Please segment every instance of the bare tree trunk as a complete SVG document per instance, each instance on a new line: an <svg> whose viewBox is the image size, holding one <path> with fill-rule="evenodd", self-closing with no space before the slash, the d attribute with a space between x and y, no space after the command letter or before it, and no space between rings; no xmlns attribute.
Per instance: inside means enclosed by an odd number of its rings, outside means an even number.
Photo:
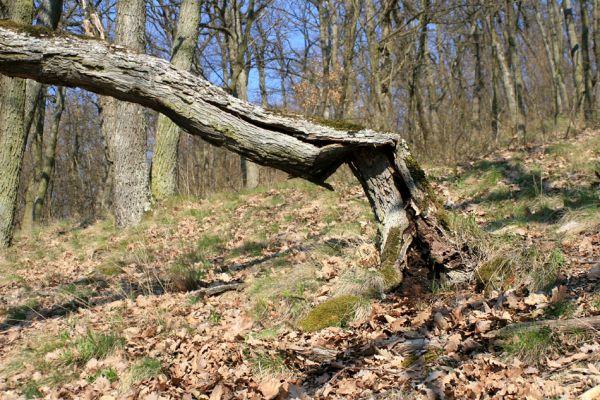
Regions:
<svg viewBox="0 0 600 400"><path fill-rule="evenodd" d="M426 0L424 3L425 8L424 12L427 17L427 22L423 30L423 60L424 74L427 90L427 114L430 133L433 137L437 137L439 133L439 118L437 108L437 95L433 72L435 64L431 58L431 53L429 47L428 26L427 28L431 13L431 4L430 0ZM441 58L441 52L437 53Z"/></svg>
<svg viewBox="0 0 600 400"><path fill-rule="evenodd" d="M257 25L257 30L259 34L260 40L254 40L254 51L259 79L259 90L261 98L261 104L263 108L268 108L268 97L266 79L265 62L266 46L268 38L264 29L263 28L260 22Z"/></svg>
<svg viewBox="0 0 600 400"><path fill-rule="evenodd" d="M24 217L21 224L24 231L30 231L41 215L41 209L35 205L41 200L42 206L44 199L38 200L39 189L45 179L49 179L44 173L44 134L45 112L47 93L47 87L35 81L27 81L25 115L25 127L26 135L32 133L31 147L34 161L33 174L28 186L25 197ZM43 0L40 8L38 22L39 25L55 30L59 24L63 5L63 0ZM48 139L52 143L52 136ZM55 144L52 148L54 153ZM48 182L45 183L47 189ZM33 126L33 132L30 131ZM44 190L44 198L46 193Z"/></svg>
<svg viewBox="0 0 600 400"><path fill-rule="evenodd" d="M600 80L600 0L592 0L593 4L593 46L594 58L596 69L593 80L594 92L594 97L593 101L595 106L597 107L600 100L600 96L598 93L600 86L598 83Z"/></svg>
<svg viewBox="0 0 600 400"><path fill-rule="evenodd" d="M116 227L134 226L140 222L145 212L150 209L149 194L149 174L147 156L147 137L146 129L147 123L144 108L138 105L124 102L109 101L104 106L103 112L104 122L103 127L107 138L109 153L112 163L113 184L112 193L112 204ZM144 0L118 0L117 7L116 44L129 47L136 51L144 53L145 48L145 18L146 12Z"/></svg>
<svg viewBox="0 0 600 400"><path fill-rule="evenodd" d="M524 95L525 87L519 58L517 50L516 38L518 33L518 14L514 9L515 0L506 0L506 28L504 32L506 36L507 48L507 63L510 70L518 109L517 124L517 133L521 140L525 140L527 131L526 126L526 122L527 116ZM520 7L520 1L515 2Z"/></svg>
<svg viewBox="0 0 600 400"><path fill-rule="evenodd" d="M581 44L582 48L581 53L582 63L583 79L584 83L583 102L584 116L585 120L588 124L594 121L594 114L592 96L592 80L591 61L589 51L590 44L589 41L589 23L587 6L588 1L584 0L580 0L581 22Z"/></svg>
<svg viewBox="0 0 600 400"><path fill-rule="evenodd" d="M245 101L247 100L248 80L248 70L247 59L250 42L250 36L253 25L257 17L254 0L250 2L245 11L241 10L243 5L237 0L235 0L230 3L225 2L223 5L223 22L228 32L226 36L229 67L231 71L229 88L230 87L234 96ZM242 156L240 159L240 169L242 177L242 186L247 189L252 189L258 186L259 182L259 166Z"/></svg>
<svg viewBox="0 0 600 400"><path fill-rule="evenodd" d="M56 100L52 117L52 123L48 137L44 142L45 149L43 159L41 166L41 173L34 199L33 210L33 221L36 222L40 220L42 216L43 209L51 178L54 172L55 161L56 157L56 149L62 114L64 110L64 88L57 88Z"/></svg>
<svg viewBox="0 0 600 400"><path fill-rule="evenodd" d="M574 20L574 11L572 5L571 0L563 0L562 4L565 24L570 48L569 52L571 56L573 64L573 76L575 91L575 99L574 110L576 115L579 115L581 109L581 105L584 95L584 82L582 60L579 42L577 37Z"/></svg>
<svg viewBox="0 0 600 400"><path fill-rule="evenodd" d="M27 77L50 84L58 82L70 86L75 86L149 107L168 116L182 128L214 144L223 146L256 162L274 167L330 188L325 181L340 165L348 162L362 184L373 209L379 229L379 246L382 256L382 268L388 289L401 283L403 269L418 262L425 263L436 274L445 274L454 281L466 279L473 265L466 265L447 233L443 211L437 202L424 174L401 139L396 134L375 132L370 130L352 131L337 130L302 120L275 115L231 96L200 78L176 69L166 61L141 54L117 49L101 42L59 37L36 37L0 26L0 72L15 77Z"/></svg>
<svg viewBox="0 0 600 400"><path fill-rule="evenodd" d="M481 32L476 19L472 23L471 29L473 40L475 63L475 76L474 93L473 97L474 101L473 113L475 122L475 129L479 130L482 126L483 90L484 90L482 55Z"/></svg>
<svg viewBox="0 0 600 400"><path fill-rule="evenodd" d="M153 152L151 185L154 198L161 200L172 196L176 194L178 147L180 136L180 128L164 115L159 115L157 124L156 141ZM190 71L198 39L198 32L200 20L200 2L196 0L184 0L181 5L176 34L174 39L171 60L172 64L177 68Z"/></svg>
<svg viewBox="0 0 600 400"><path fill-rule="evenodd" d="M375 0L365 0L365 23L366 37L369 56L369 61L371 66L370 75L372 80L375 114L373 125L380 129L390 129L391 107L391 94L389 88L390 84L386 80L386 72L389 72L390 68L389 49L388 51L389 39L382 43L378 37L377 33L379 29L377 22L379 22L383 37L390 33L390 18L389 13L377 15L375 9ZM376 19L379 15L379 21Z"/></svg>
<svg viewBox="0 0 600 400"><path fill-rule="evenodd" d="M492 91L491 108L491 124L493 139L495 143L498 143L499 137L500 108L499 105L499 69L496 55L497 49L493 46L491 46L491 53L492 57L491 66L492 79L491 86Z"/></svg>
<svg viewBox="0 0 600 400"><path fill-rule="evenodd" d="M27 187L25 195L24 213L21 222L21 230L25 232L30 232L34 225L34 211L35 193L41 177L41 170L43 162L43 136L46 106L46 95L45 91L39 91L38 94L43 99L33 98L29 91L37 91L43 85L35 81L27 80L25 115L30 112L31 117L27 117L26 128L29 127L30 135L30 152L32 160L32 172Z"/></svg>
<svg viewBox="0 0 600 400"><path fill-rule="evenodd" d="M563 71L563 61L564 41L563 30L560 16L560 12L556 0L548 0L548 12L550 21L550 32L552 51L558 77L559 90L562 101L563 108L560 114L564 114L565 110L570 107L569 100L567 93Z"/></svg>
<svg viewBox="0 0 600 400"><path fill-rule="evenodd" d="M24 114L26 91L26 84L25 80L0 76L0 248L9 246L13 237L13 227L17 205L17 200L23 157L26 141L25 118ZM16 0L11 2L2 2L10 20L27 25L31 25L33 10L33 0Z"/></svg>
<svg viewBox="0 0 600 400"><path fill-rule="evenodd" d="M329 7L330 2L321 0L312 0L312 2L315 6L317 8L319 20L319 45L321 52L322 76L322 80L319 85L320 91L320 96L317 113L325 118L329 118L329 106L330 76L332 61L332 46L330 34L331 20L331 11Z"/></svg>
<svg viewBox="0 0 600 400"><path fill-rule="evenodd" d="M499 40L496 30L493 16L489 16L489 28L492 46L494 50L494 54L500 70L500 77L504 90L508 108L509 117L511 122L511 126L513 137L521 132L521 127L516 94L510 69L504 53L504 47Z"/></svg>
<svg viewBox="0 0 600 400"><path fill-rule="evenodd" d="M284 41L279 32L276 32L276 36L277 38L275 52L276 50L276 57L280 71L280 84L281 106L283 110L287 110L288 106L287 92L286 87L286 79L288 78L289 72L288 62L286 61L284 47Z"/></svg>
<svg viewBox="0 0 600 400"><path fill-rule="evenodd" d="M554 101L554 122L557 123L558 117L562 112L563 108L560 90L560 78L555 61L555 58L553 52L551 39L548 35L540 9L541 4L536 6L535 13L536 22L540 31L549 67L552 81L552 89Z"/></svg>
<svg viewBox="0 0 600 400"><path fill-rule="evenodd" d="M356 33L360 10L353 0L345 0L344 34L343 37L343 66L340 79L341 83L340 95L339 112L338 112L340 119L344 119L350 112L349 106L352 97L351 84L353 68L353 61L355 53L354 49L356 40Z"/></svg>

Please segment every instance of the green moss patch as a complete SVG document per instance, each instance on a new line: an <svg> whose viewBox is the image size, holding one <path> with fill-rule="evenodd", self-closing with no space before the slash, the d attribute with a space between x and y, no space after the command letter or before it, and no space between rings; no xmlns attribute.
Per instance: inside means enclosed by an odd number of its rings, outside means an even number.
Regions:
<svg viewBox="0 0 600 400"><path fill-rule="evenodd" d="M355 313L357 309L364 301L361 297L349 295L345 295L330 299L319 305L309 312L307 316L300 320L298 325L304 332L314 332L329 327L343 327L354 318Z"/></svg>
<svg viewBox="0 0 600 400"><path fill-rule="evenodd" d="M387 290L391 289L401 283L402 279L402 275L396 266L396 264L398 257L398 253L401 236L400 227L394 227L390 229L386 243L381 255L381 265L379 270L384 279L384 289Z"/></svg>

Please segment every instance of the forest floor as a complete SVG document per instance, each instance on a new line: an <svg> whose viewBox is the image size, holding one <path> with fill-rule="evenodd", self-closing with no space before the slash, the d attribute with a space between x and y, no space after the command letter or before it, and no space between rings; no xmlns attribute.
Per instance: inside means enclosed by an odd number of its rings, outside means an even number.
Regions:
<svg viewBox="0 0 600 400"><path fill-rule="evenodd" d="M355 184L335 184L337 192L328 192L310 184L294 180L268 190L216 195L204 200L176 200L156 208L138 228L117 232L109 220L86 224L64 221L22 236L0 261L0 398L118 399L123 398L249 399L300 398L340 399L503 398L574 398L600 384L600 336L596 330L583 328L559 331L547 328L521 329L506 334L496 331L507 325L530 320L555 319L577 320L600 315L600 202L599 193L600 131L589 131L568 142L498 153L478 162L451 170L429 169L435 188L444 196L457 237L481 257L481 270L474 281L459 288L424 280L412 280L394 293L383 295L374 269L379 262L374 243L376 229L361 188ZM317 304L335 297L334 313L318 316L336 326L313 332L305 317ZM208 288L236 289L214 294ZM371 288L370 298L364 298L365 287Z"/></svg>

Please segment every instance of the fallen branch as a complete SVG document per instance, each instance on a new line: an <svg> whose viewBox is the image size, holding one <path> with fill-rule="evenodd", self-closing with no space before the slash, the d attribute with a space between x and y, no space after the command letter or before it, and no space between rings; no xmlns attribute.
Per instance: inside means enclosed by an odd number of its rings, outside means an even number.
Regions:
<svg viewBox="0 0 600 400"><path fill-rule="evenodd" d="M544 328L548 328L557 331L566 332L580 330L595 330L600 329L600 316L592 316L594 317L582 318L577 318L565 320L543 320L512 324L497 330L489 332L486 336L491 337L506 337L516 333Z"/></svg>
<svg viewBox="0 0 600 400"><path fill-rule="evenodd" d="M468 280L474 266L466 262L465 252L452 243L444 210L428 182L425 174L398 134L351 127L340 128L318 124L301 118L279 115L235 98L201 78L176 68L167 61L135 52L98 40L91 40L64 33L31 31L31 27L0 21L0 73L8 76L32 79L42 83L80 88L145 106L165 115L181 128L216 146L221 146L259 164L276 168L328 188L327 178L346 163L360 182L369 201L378 227L378 245L381 255L381 270L388 291L402 283L403 271L408 265L427 265L435 275L445 274L449 280L455 283Z"/></svg>
<svg viewBox="0 0 600 400"><path fill-rule="evenodd" d="M201 297L206 297L218 295L224 293L228 291L236 290L240 290L244 285L243 281L239 283L225 284L201 289L190 292L189 293L196 296Z"/></svg>

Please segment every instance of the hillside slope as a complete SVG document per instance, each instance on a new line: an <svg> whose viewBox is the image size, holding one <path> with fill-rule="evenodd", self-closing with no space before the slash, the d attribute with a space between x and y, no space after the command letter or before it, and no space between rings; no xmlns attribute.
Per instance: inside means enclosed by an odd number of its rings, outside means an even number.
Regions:
<svg viewBox="0 0 600 400"><path fill-rule="evenodd" d="M363 192L356 184L337 184L333 193L303 182L291 181L275 189L219 195L200 201L180 199L157 208L139 228L117 232L109 220L89 224L59 223L20 238L0 263L0 389L3 398L206 398L381 398L523 398L574 397L600 383L600 340L595 330L561 331L541 327L502 336L495 331L508 324L527 320L584 318L600 315L600 238L599 191L600 133L590 130L571 142L498 154L454 171L431 170L435 187L444 195L459 241L481 258L481 271L470 285L452 288L410 270L404 286L395 293L383 295L381 278L374 271L379 259L374 246L375 230ZM323 320L334 326L318 331Z"/></svg>

